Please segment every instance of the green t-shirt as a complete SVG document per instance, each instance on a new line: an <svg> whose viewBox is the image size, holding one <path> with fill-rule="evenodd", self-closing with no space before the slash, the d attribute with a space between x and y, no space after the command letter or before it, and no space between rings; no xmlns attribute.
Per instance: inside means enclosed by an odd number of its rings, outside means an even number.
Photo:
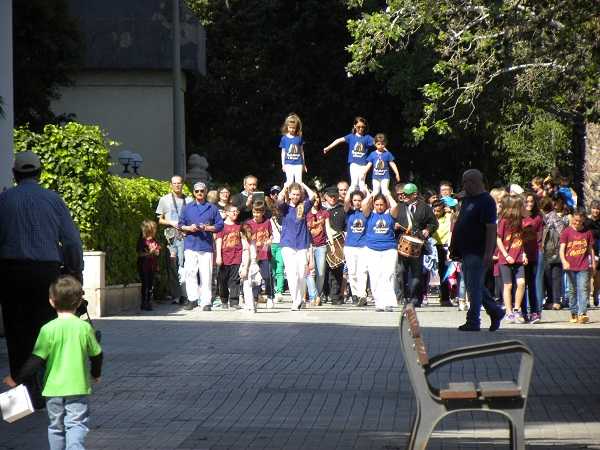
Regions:
<svg viewBox="0 0 600 450"><path fill-rule="evenodd" d="M42 327L33 350L33 354L47 361L46 362L43 396L48 397L57 397L92 394L89 377L88 358L99 355L102 350L95 337L93 329L90 324L75 316L71 315L54 319Z"/></svg>

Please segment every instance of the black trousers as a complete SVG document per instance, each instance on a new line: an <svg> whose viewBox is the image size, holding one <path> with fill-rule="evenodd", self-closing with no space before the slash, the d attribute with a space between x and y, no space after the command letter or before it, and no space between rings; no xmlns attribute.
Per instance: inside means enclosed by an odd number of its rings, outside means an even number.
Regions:
<svg viewBox="0 0 600 450"><path fill-rule="evenodd" d="M422 300L422 287L423 257L423 253L417 258L400 256L399 258L401 261L404 268L404 271L407 277L408 291L408 297L413 304L420 305Z"/></svg>
<svg viewBox="0 0 600 450"><path fill-rule="evenodd" d="M139 275L141 283L141 289L142 295L141 302L141 306L149 305L152 299L153 288L155 271L144 271L143 269L139 269Z"/></svg>
<svg viewBox="0 0 600 450"><path fill-rule="evenodd" d="M448 252L446 248L442 245L436 245L437 252L438 256L438 273L440 281L440 302L443 304L448 304L450 301L450 291L449 284L448 280L442 281L446 272L447 264L447 256Z"/></svg>
<svg viewBox="0 0 600 450"><path fill-rule="evenodd" d="M271 261L268 259L264 260L258 260L257 263L258 264L261 276L265 283L265 292L268 299L273 299L274 295L273 282L271 266Z"/></svg>
<svg viewBox="0 0 600 450"><path fill-rule="evenodd" d="M57 314L49 303L49 287L60 275L60 263L13 260L0 260L0 301L2 305L3 319L11 375L15 377L31 354L40 330L43 325L56 318ZM39 374L30 380L25 381L35 406L40 407L41 395L41 378Z"/></svg>
<svg viewBox="0 0 600 450"><path fill-rule="evenodd" d="M344 303L343 293L341 291L342 282L343 278L343 264L333 269L328 266L326 272L328 275L327 280L328 284L329 296L332 304L340 304Z"/></svg>
<svg viewBox="0 0 600 450"><path fill-rule="evenodd" d="M240 265L234 264L236 265L221 265L219 269L218 282L220 296L222 304L239 305L240 283L240 278L239 273Z"/></svg>

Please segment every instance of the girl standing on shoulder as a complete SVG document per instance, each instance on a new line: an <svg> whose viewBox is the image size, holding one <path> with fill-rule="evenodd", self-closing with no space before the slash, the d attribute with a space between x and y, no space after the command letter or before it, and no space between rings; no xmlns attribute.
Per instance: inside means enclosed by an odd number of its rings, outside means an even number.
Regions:
<svg viewBox="0 0 600 450"><path fill-rule="evenodd" d="M306 216L312 206L315 195L305 184L293 183L284 187L278 196L278 205L282 218L282 225L280 243L281 251L284 262L285 271L292 300L292 310L297 312L303 305L306 289L306 279L307 271L311 268L309 255L310 237L306 220Z"/></svg>
<svg viewBox="0 0 600 450"><path fill-rule="evenodd" d="M394 156L386 148L387 140L384 134L380 133L375 136L375 147L376 151L372 152L367 158L367 164L364 169L364 177L373 166L372 183L373 190L372 195L374 196L381 192L386 197L390 196L389 186L390 178L390 167L394 172L397 183L400 179L398 170L394 160Z"/></svg>
<svg viewBox="0 0 600 450"><path fill-rule="evenodd" d="M303 171L308 171L305 164L303 144L305 143L302 135L302 122L298 115L291 113L286 118L281 128L282 135L279 146L281 150L281 156L282 170L286 176L285 187L294 182L298 183L302 183L302 177Z"/></svg>
<svg viewBox="0 0 600 450"><path fill-rule="evenodd" d="M349 191L359 190L365 192L366 187L365 176L366 176L365 169L369 152L374 148L374 141L373 137L366 133L368 127L366 119L359 116L354 119L353 129L351 133L343 137L337 139L323 149L324 155L334 147L342 143L348 143L348 161L351 181Z"/></svg>

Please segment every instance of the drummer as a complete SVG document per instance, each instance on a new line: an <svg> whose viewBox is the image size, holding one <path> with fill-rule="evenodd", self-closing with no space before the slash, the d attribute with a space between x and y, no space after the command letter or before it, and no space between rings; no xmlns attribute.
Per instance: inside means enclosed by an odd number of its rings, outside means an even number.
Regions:
<svg viewBox="0 0 600 450"><path fill-rule="evenodd" d="M369 193L362 202L361 208L363 214L367 220L365 237L367 270L377 312L392 312L394 307L397 303L394 290L395 268L398 256L397 245L394 235L394 221L398 214L398 206L395 200L388 194L377 193L374 197Z"/></svg>
<svg viewBox="0 0 600 450"><path fill-rule="evenodd" d="M408 183L404 185L405 201L398 204L397 222L402 233L415 237L424 241L434 234L438 227L438 222L430 206L425 203L419 195L418 189L416 185L412 183ZM422 286L423 257L426 250L427 246L423 246L419 256L417 257L408 257L400 255L400 262L407 277L408 291L408 299L415 307L420 307L423 299L423 290L426 286Z"/></svg>
<svg viewBox="0 0 600 450"><path fill-rule="evenodd" d="M331 186L325 189L325 194L326 208L330 214L326 220L326 228L328 243L333 243L337 236L342 236L342 238L336 238L342 240L345 227L345 222L346 214L343 205L339 203L339 192L337 186ZM339 305L344 303L344 299L342 289L343 272L344 264L341 264L332 269L328 264L327 266L329 293L330 300L333 305ZM343 239L340 248L341 252L339 256L343 258Z"/></svg>

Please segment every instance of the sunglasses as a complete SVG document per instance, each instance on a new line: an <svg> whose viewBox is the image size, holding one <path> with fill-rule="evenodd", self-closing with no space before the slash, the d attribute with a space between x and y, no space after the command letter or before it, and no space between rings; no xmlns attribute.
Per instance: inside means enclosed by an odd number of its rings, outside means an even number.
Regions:
<svg viewBox="0 0 600 450"><path fill-rule="evenodd" d="M205 190L194 190L194 193L205 193Z"/></svg>

